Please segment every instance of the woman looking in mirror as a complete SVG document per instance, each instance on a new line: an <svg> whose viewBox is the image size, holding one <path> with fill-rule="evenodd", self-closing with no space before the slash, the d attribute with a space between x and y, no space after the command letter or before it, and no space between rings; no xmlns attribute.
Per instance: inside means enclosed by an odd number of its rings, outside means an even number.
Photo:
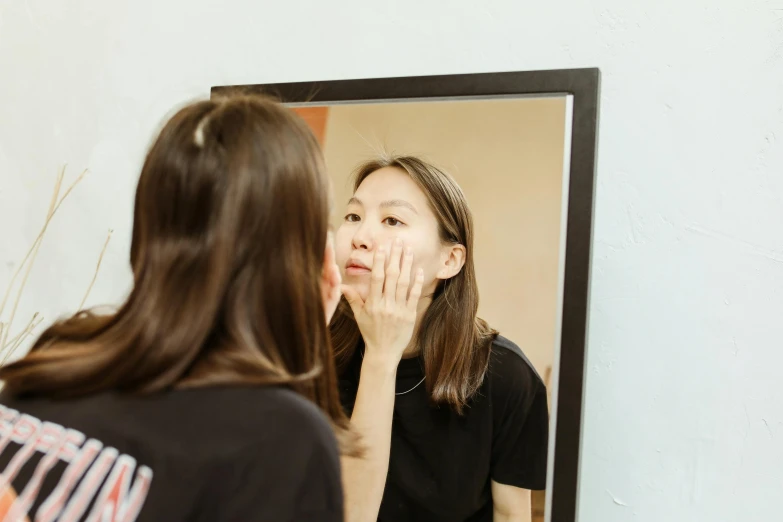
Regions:
<svg viewBox="0 0 783 522"><path fill-rule="evenodd" d="M25 357L0 369L5 386L0 407L0 517L5 520L242 521L343 521L343 505L338 446L344 454L354 454L356 443L340 404L327 324L340 298L340 277L328 233L330 186L318 144L305 123L282 105L258 98L236 97L192 104L177 112L161 131L146 157L137 186L130 258L134 281L129 297L116 312L104 316L85 310L46 329Z"/></svg>
<svg viewBox="0 0 783 522"><path fill-rule="evenodd" d="M354 192L336 235L337 262L344 271L344 300L330 326L338 367L343 405L366 446L365 459L343 458L347 521L353 522L527 521L531 518L530 490L545 488L547 461L548 411L545 385L521 350L477 317L478 292L473 263L473 220L463 193L451 177L420 159L411 156L386 158L364 164L355 172Z"/></svg>

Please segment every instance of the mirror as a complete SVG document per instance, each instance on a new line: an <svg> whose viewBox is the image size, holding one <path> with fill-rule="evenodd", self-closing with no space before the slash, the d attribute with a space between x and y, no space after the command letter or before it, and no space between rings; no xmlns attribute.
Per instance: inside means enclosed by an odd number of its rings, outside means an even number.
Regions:
<svg viewBox="0 0 783 522"><path fill-rule="evenodd" d="M433 385L425 346L402 360L398 369L389 468L379 520L492 520L493 502L517 491L500 486L531 490L530 519L535 522L575 520L595 157L598 87L597 69L255 85L240 88L278 96L306 121L321 144L335 195L336 252L345 283L361 290L368 280L346 268L351 255L371 259L372 249L398 235L411 244L432 285L432 302L460 294L460 300L444 305L461 310L473 301L464 294L445 291L460 278L475 279L478 290L478 316L500 334L489 348L481 383L460 414L446 401L435 402ZM472 215L472 246L467 247L457 276L442 276L444 244L437 230L461 226L439 216L465 204ZM363 346L359 346L339 368L344 408L351 414L362 364ZM443 358L467 358L478 352L443 349ZM367 168L358 189L353 182L358 169L380 159L387 162ZM213 87L214 97L237 86ZM449 187L432 188L433 178ZM462 193L448 192L457 185ZM460 327L451 323L443 331Z"/></svg>

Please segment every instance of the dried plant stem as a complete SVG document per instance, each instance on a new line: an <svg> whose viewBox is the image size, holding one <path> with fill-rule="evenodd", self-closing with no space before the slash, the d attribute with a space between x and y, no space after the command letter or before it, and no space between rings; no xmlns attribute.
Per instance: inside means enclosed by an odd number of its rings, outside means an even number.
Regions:
<svg viewBox="0 0 783 522"><path fill-rule="evenodd" d="M34 252L36 247L42 238L46 229L46 225L52 212L53 205L57 200L64 175L65 165L64 165L59 173L56 181L52 199L45 223L41 230L22 261L17 268L6 290L2 303L0 303L0 316L2 316L7 301L15 282L21 271L26 265L28 260Z"/></svg>
<svg viewBox="0 0 783 522"><path fill-rule="evenodd" d="M58 198L65 172L65 164L58 175L46 219L42 228L33 244L12 278L0 307L0 316L3 311L12 288L22 268L26 265L26 269L15 299L9 320L5 325L2 332L2 338L0 341L0 349L5 349L9 333L25 286L46 231L51 220L63 202L77 184L81 181L88 171L85 169L68 188L61 198Z"/></svg>
<svg viewBox="0 0 783 522"><path fill-rule="evenodd" d="M84 306L96 280L101 264L103 258L107 249L108 245L110 241L113 230L110 229L103 247L98 260L92 279L80 304L77 311L81 311Z"/></svg>
<svg viewBox="0 0 783 522"><path fill-rule="evenodd" d="M23 267L27 267L16 296L15 302L1 340L0 345L5 349L7 341L19 302L28 277L43 239L44 234L53 215L55 210L65 170L65 165L58 175L46 219L39 234L22 262L18 268L11 281L3 301L0 305L0 314L2 314L6 303L7 297L19 273Z"/></svg>
<svg viewBox="0 0 783 522"><path fill-rule="evenodd" d="M0 360L0 365L4 364L18 348L21 344L40 324L43 320L43 317L36 312L31 319L27 326L18 334L2 347L3 352L2 360Z"/></svg>

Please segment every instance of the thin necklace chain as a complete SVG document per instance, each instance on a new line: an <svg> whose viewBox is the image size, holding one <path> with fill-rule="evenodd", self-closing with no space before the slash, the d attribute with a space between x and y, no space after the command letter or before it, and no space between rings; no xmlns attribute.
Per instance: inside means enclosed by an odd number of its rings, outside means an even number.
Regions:
<svg viewBox="0 0 783 522"><path fill-rule="evenodd" d="M404 392L398 392L400 393L395 392L395 395L398 396L404 395L414 390L425 381L426 377L425 377L420 381L419 381L415 386L408 390Z"/></svg>
<svg viewBox="0 0 783 522"><path fill-rule="evenodd" d="M414 390L424 382L426 378L426 376L425 376L413 387L406 391L397 393L398 392L395 392L395 396L399 396L407 394L413 391ZM364 351L362 350L360 351L362 359L364 355Z"/></svg>

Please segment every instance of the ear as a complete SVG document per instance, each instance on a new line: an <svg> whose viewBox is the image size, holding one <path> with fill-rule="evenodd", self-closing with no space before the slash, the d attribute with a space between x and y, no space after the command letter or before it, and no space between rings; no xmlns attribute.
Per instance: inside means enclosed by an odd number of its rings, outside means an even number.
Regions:
<svg viewBox="0 0 783 522"><path fill-rule="evenodd" d="M321 286L323 303L326 316L326 321L328 325L340 301L341 295L341 277L339 269L335 261L335 257L332 232L329 232L327 238L323 269L322 268Z"/></svg>
<svg viewBox="0 0 783 522"><path fill-rule="evenodd" d="M336 261L333 236L331 232L328 232L324 257L324 261L322 269L322 286L328 287L330 289L340 286L341 282L339 269L336 263ZM335 278L335 272L338 277L337 281Z"/></svg>
<svg viewBox="0 0 783 522"><path fill-rule="evenodd" d="M454 244L452 245L448 245L443 255L443 263L436 276L439 279L445 280L456 276L462 269L465 263L466 253L466 248L460 244Z"/></svg>

